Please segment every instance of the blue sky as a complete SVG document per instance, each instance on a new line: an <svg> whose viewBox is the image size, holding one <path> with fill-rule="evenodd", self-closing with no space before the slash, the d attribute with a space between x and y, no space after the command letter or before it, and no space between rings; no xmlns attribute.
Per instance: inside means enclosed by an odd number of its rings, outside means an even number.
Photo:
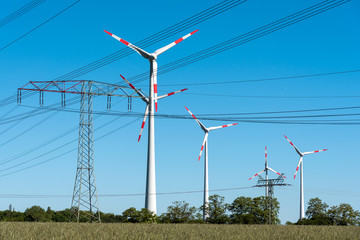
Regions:
<svg viewBox="0 0 360 240"><path fill-rule="evenodd" d="M359 72L315 77L229 84L191 85L195 83L224 82L358 70L360 53L358 29L360 4L355 0L296 24L193 64L159 76L159 92L164 93L188 87L188 91L159 101L159 114L184 115L186 105L195 114L260 112L359 106ZM316 196L331 205L349 203L356 209L360 209L356 169L360 168L358 125L298 125L241 123L233 127L211 132L209 138L209 179L210 189L246 187L256 185L256 180L247 179L264 167L264 145L268 146L269 166L286 175L291 186L274 189L281 206L280 221L297 221L299 214L299 178L292 179L299 157L282 135L286 134L303 152L327 148L327 152L306 156L304 160L304 176L305 202ZM51 80L126 47L104 33L105 29L132 43L136 42L220 2L218 1L140 1L136 3L105 0L103 1L81 1L72 8L17 42L0 52L1 99L15 94L17 89L31 80ZM144 193L147 149L147 127L141 142L137 142L141 119L121 130L113 131L135 118L124 117L95 132L95 138L107 135L95 143L95 173L99 195ZM159 67L267 24L321 1L260 1L250 0L226 12L145 49L149 53L198 28L197 33L157 58ZM203 159L196 161L204 134L194 120L160 118L155 121L157 192L165 192L203 190ZM0 177L2 188L1 194L56 194L71 195L74 183L77 155L76 151L24 171ZM24 120L0 136L1 162L19 153L32 148L78 125L79 117L77 113L59 112L52 116L53 111L45 114ZM48 1L0 29L0 48L27 32L73 2L69 1L56 2ZM114 83L121 81L119 73L129 78L149 70L149 63L136 54L127 57L78 78ZM0 175L46 160L77 147L77 141L46 156L10 170L5 169L33 158L77 138L77 130L41 149L9 163L0 165ZM0 209L7 209L10 203L19 211L36 204L58 210L70 207L72 197L51 199L45 198L1 198ZM144 207L144 196L99 197L100 211L119 213L132 206L139 208ZM202 193L158 196L158 213L164 212L174 200L184 200L197 207L202 204ZM259 196L264 194L264 189L253 188L232 191L210 192L225 196L227 203L239 196ZM29 2L24 0L1 3L0 19ZM9 116L32 110L38 104L38 96L23 99L23 106L16 108ZM94 99L96 111L106 111L106 97ZM112 107L114 111L127 112L127 99L114 100L120 103ZM94 120L94 129L112 120L115 116L102 116ZM60 101L60 94L45 94L45 106ZM133 99L133 112L143 113L145 107L142 101ZM202 120L206 126L215 126L231 122ZM15 102L0 109L0 116L16 106ZM359 113L357 109L331 112L336 114ZM346 98L312 98L320 96L355 96ZM135 85L147 91L147 80ZM0 125L1 133L15 123ZM358 119L355 115L337 119ZM300 113L307 116L313 113ZM3 144L18 135L14 140ZM75 105L68 108L79 108Z"/></svg>

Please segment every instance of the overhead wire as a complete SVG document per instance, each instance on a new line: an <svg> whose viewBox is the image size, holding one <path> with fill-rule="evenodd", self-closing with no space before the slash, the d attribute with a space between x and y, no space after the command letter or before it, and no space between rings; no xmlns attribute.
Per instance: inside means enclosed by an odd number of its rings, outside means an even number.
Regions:
<svg viewBox="0 0 360 240"><path fill-rule="evenodd" d="M136 42L139 46L146 47L156 43L169 37L177 33L204 21L216 16L237 6L247 1L243 0L225 0L192 16L173 25L150 36L140 41ZM52 80L60 80L69 80L73 79L111 63L129 55L133 53L133 52L126 48L115 52L105 57L99 59L93 62L73 71L63 75ZM18 94L14 94L4 99L0 100L0 107L2 107L15 102ZM26 94L33 95L34 93L30 94L28 93ZM111 62L105 62L109 60ZM24 99L27 96L23 96Z"/></svg>
<svg viewBox="0 0 360 240"><path fill-rule="evenodd" d="M283 80L293 79L302 78L308 78L324 76L335 75L342 74L355 73L360 72L360 69L356 69L354 70L350 70L335 72L320 73L303 75L289 76L280 77L266 78L253 79L245 80L225 81L210 82L192 83L186 83L187 86L199 86L212 85L233 84L241 83L258 82L270 81ZM183 84L160 84L163 86L184 86L184 82ZM137 85L140 86L142 85Z"/></svg>
<svg viewBox="0 0 360 240"><path fill-rule="evenodd" d="M186 92L182 94L189 95L205 96L218 97L224 97L243 98L250 98L263 99L261 98L268 99L331 99L350 98L360 98L360 95L336 96L337 95L329 96L285 96L257 95L237 95L221 94L201 93L196 93L192 92L190 93ZM164 91L157 91L160 92L166 92Z"/></svg>
<svg viewBox="0 0 360 240"><path fill-rule="evenodd" d="M44 142L35 147L34 147L16 155L8 158L0 162L0 165L6 164L35 151L45 147L46 146L60 139L74 131L78 129L78 126L75 127L70 129L63 133L59 135L54 137L54 138ZM26 163L30 162L47 155L66 146L67 146L74 142L78 140L79 139L74 139L58 147L47 152L46 153L33 158L33 159L24 162L15 166L13 166L4 170L8 170L13 168L17 166L20 166ZM98 131L103 128L107 126L124 116L120 116L116 118L102 125L101 125L94 130L94 132ZM114 104L112 105L114 106L118 104L124 100L124 98L122 98L122 99ZM95 120L101 116L99 115L94 117L94 121Z"/></svg>
<svg viewBox="0 0 360 240"><path fill-rule="evenodd" d="M79 2L81 1L79 0L77 0L68 6L45 21L35 27L26 33L17 38L1 48L0 47L0 52L4 50L18 41L23 38L30 34L47 23L49 22L63 13L68 10Z"/></svg>
<svg viewBox="0 0 360 240"><path fill-rule="evenodd" d="M177 60L169 63L158 68L157 74L160 75L177 69L199 61L223 52L246 43L254 40L302 21L344 4L351 0L327 0L322 2L285 17L256 29L210 47ZM149 74L149 70L138 75L129 78L127 79L133 83L138 83L147 79Z"/></svg>
<svg viewBox="0 0 360 240"><path fill-rule="evenodd" d="M335 5L337 6L343 4L342 2L341 4ZM329 9L332 9L330 8L327 9L323 11L325 11ZM344 3L347 2L349 1L344 1ZM335 7L334 5L332 8ZM316 15L315 13L314 15ZM317 12L317 14L318 14L318 13ZM300 20L299 19L299 21L300 21ZM292 24L293 24L293 23L292 22Z"/></svg>
<svg viewBox="0 0 360 240"><path fill-rule="evenodd" d="M225 0L192 16L181 21L144 39L134 43L139 47L145 48L172 36L198 24L210 19L239 5L247 1L245 0ZM105 57L99 59L95 61L54 79L55 80L66 80L73 79L90 72L107 65L134 53L133 51L126 48L124 48Z"/></svg>
<svg viewBox="0 0 360 240"><path fill-rule="evenodd" d="M0 177L2 177L14 174L31 168L35 167L53 160L57 159L77 150L77 146L65 152L48 159L35 164L24 168L0 175ZM101 136L94 139L94 142L99 140L112 134L134 123L140 119L140 117L127 123L119 127L114 130L109 131L108 133L104 134ZM62 145L54 150L43 154L38 156L34 158L20 163L6 169L0 171L1 172L23 165L46 155L50 153L63 147ZM77 139L76 139L63 145L65 146L68 145L73 142L79 140Z"/></svg>
<svg viewBox="0 0 360 240"><path fill-rule="evenodd" d="M70 198L74 195L60 194L0 194L0 198ZM357 197L360 196L360 192L356 192L340 190L329 189L315 188L310 188L310 190L315 191L321 191L327 194L340 194ZM205 190L190 190L188 191L181 191L159 192L152 194L154 195L173 195L182 194L203 193ZM98 194L98 197L122 197L143 196L147 193L117 193L115 194ZM211 192L227 191L242 190L247 189L258 188L255 186L250 186L246 187L242 187L222 188L208 190Z"/></svg>
<svg viewBox="0 0 360 240"><path fill-rule="evenodd" d="M0 20L0 28L1 28L15 20L28 12L32 10L46 1L47 0L34 0L32 1L31 1L17 10L13 12L4 18Z"/></svg>
<svg viewBox="0 0 360 240"><path fill-rule="evenodd" d="M247 0L238 1L240 0L226 0L212 7L200 12L201 13L196 14L191 17L184 20L158 33L152 35L144 40L140 41L146 43L147 40L152 40L146 44L150 45L153 44L164 39L173 35L185 29L184 26L188 28L194 25L207 20L224 12L231 9L244 2ZM16 98L16 94L9 97L0 101L0 106L8 105L8 104L13 102ZM36 93L28 93L23 98L34 95ZM16 120L12 120L9 122L20 120L24 120L24 118L21 118ZM39 114L33 112L31 116L37 115ZM73 5L69 6L66 10L77 3L76 1ZM53 80L61 79L62 77L57 78ZM163 35L167 33L169 35ZM130 50L129 53L133 53ZM69 74L65 75L69 77ZM26 118L30 117L28 115Z"/></svg>
<svg viewBox="0 0 360 240"><path fill-rule="evenodd" d="M57 114L58 114L58 112L54 112L47 117L43 119L39 122L38 122L24 130L19 133L13 137L1 143L0 144L0 148L4 146L21 136L23 136L27 133L32 130L36 127L48 120L50 119ZM15 122L17 123L21 122L20 120L19 122Z"/></svg>
<svg viewBox="0 0 360 240"><path fill-rule="evenodd" d="M28 119L28 118L40 115L47 113L46 108L47 107L39 107L41 108L37 108L34 110L22 113L17 114L10 117L4 118L0 120L0 125L3 125L21 120ZM78 101L80 98L81 97L77 96L68 100L67 101L67 105L72 105L76 103L78 103ZM52 106L57 106L60 104L56 103L54 104L50 105Z"/></svg>
<svg viewBox="0 0 360 240"><path fill-rule="evenodd" d="M312 124L337 125L356 125L360 124L355 122L335 122L338 120L333 118L332 122L325 121L323 122L300 122L299 120L293 121L283 119L287 119L310 118L317 118L340 117L359 116L360 113L352 113L330 114L305 115L285 116L280 116L240 117L228 117L236 115L234 112L229 114L196 114L200 120L225 121L233 121L253 123L269 123L278 124L282 123L291 124ZM129 113L118 111L107 112L99 111L93 111L93 114L99 115L114 116L125 116L132 117L139 117L143 116L143 113ZM153 114L158 118L181 119L191 119L191 117L187 115L163 114L158 114ZM280 111L276 114L283 113L293 113L297 112L320 111L312 109L306 110L298 110ZM79 110L75 109L46 108L50 110L72 112L79 112ZM338 108L322 109L325 111L344 109L359 109L360 107L344 107L342 108ZM258 113L236 113L237 115L252 114L260 114ZM282 121L269 121L269 119L282 119ZM221 117L210 117L212 116L223 116Z"/></svg>
<svg viewBox="0 0 360 240"><path fill-rule="evenodd" d="M68 198L73 196L74 195L56 194L5 194L0 194L0 198ZM150 195L169 195L184 194L201 193L205 191L203 190L193 190L189 191L180 191L164 192L150 193ZM142 196L147 195L144 193L127 193L123 194L98 194L98 197L121 197L138 196ZM254 186L249 186L251 187L244 187L222 188L216 189L208 190L212 192L226 191L230 191L248 189L254 188Z"/></svg>

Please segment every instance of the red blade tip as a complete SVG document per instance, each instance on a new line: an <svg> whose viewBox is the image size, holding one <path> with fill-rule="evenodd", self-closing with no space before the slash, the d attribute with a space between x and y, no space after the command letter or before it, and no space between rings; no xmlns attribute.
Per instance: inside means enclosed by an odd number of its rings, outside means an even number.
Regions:
<svg viewBox="0 0 360 240"><path fill-rule="evenodd" d="M191 35L199 31L199 29L195 30L189 34L191 34Z"/></svg>
<svg viewBox="0 0 360 240"><path fill-rule="evenodd" d="M103 31L110 35L111 35L113 34L105 30Z"/></svg>

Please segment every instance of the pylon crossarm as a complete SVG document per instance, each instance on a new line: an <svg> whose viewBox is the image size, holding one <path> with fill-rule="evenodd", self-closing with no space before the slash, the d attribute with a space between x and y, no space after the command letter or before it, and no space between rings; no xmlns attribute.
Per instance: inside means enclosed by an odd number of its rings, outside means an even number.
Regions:
<svg viewBox="0 0 360 240"><path fill-rule="evenodd" d="M70 80L66 81L31 81L26 84L22 87L18 88L18 91L29 91L46 92L50 92L68 94L88 94L96 96L108 96L129 97L134 97L139 98L139 96L135 96L135 93L128 93L126 90L134 91L130 87L117 85L118 84L112 84L95 81L87 80ZM92 87L90 91L83 91L81 88L83 82L91 83Z"/></svg>

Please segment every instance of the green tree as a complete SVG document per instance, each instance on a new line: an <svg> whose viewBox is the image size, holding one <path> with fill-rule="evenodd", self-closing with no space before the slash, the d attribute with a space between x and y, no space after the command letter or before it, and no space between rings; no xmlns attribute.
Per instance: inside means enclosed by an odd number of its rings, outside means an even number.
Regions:
<svg viewBox="0 0 360 240"><path fill-rule="evenodd" d="M356 210L354 210L350 204L343 203L338 206L332 206L328 212L328 215L334 225L355 225L360 224L360 212Z"/></svg>
<svg viewBox="0 0 360 240"><path fill-rule="evenodd" d="M235 199L232 204L230 204L228 208L231 213L230 217L231 223L252 224L264 224L269 222L270 214L268 207L269 201L272 201L273 211L270 221L277 224L280 223L278 216L280 205L276 198L271 199L263 196L254 198L241 196Z"/></svg>
<svg viewBox="0 0 360 240"><path fill-rule="evenodd" d="M123 212L122 217L123 215L124 222L139 223L153 223L157 222L157 217L154 213L147 209L143 208L139 211L135 209L137 208L131 207Z"/></svg>
<svg viewBox="0 0 360 240"><path fill-rule="evenodd" d="M216 194L215 195L211 195L209 198L209 202L208 207L204 210L209 214L209 218L206 220L210 223L224 224L229 222L229 218L226 213L228 205L224 202L225 198ZM201 206L200 208L201 212L204 208L204 206Z"/></svg>
<svg viewBox="0 0 360 240"><path fill-rule="evenodd" d="M139 222L144 223L156 223L158 220L158 218L155 213L145 208L143 208L138 212L140 213L140 217Z"/></svg>
<svg viewBox="0 0 360 240"><path fill-rule="evenodd" d="M77 221L76 220L72 213L71 214L71 209L68 209L67 207L67 209L59 211L55 211L52 216L52 221L55 222L69 222L71 220L73 222Z"/></svg>
<svg viewBox="0 0 360 240"><path fill-rule="evenodd" d="M189 204L184 201L175 201L171 207L170 205L167 209L167 213L161 215L161 220L162 222L175 223L186 223L194 220L194 213L196 212L196 208L194 207L190 207Z"/></svg>
<svg viewBox="0 0 360 240"><path fill-rule="evenodd" d="M329 206L327 204L317 197L315 198L311 198L308 203L308 207L305 214L306 214L307 218L309 219L317 217L322 217L327 215L327 210Z"/></svg>
<svg viewBox="0 0 360 240"><path fill-rule="evenodd" d="M138 212L136 209L137 208L131 207L130 208L126 210L122 213L123 219L124 217L124 222L128 222L135 223L139 222L140 216L139 210Z"/></svg>
<svg viewBox="0 0 360 240"><path fill-rule="evenodd" d="M24 213L25 215L25 221L38 222L43 222L50 221L50 219L46 213L44 209L39 206L32 206L31 208L27 208Z"/></svg>

